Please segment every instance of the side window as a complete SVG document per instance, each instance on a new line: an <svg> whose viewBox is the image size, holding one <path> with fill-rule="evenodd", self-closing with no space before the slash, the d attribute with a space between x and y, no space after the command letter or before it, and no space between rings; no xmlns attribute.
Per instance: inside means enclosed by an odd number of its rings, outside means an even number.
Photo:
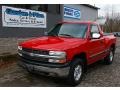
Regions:
<svg viewBox="0 0 120 90"><path fill-rule="evenodd" d="M91 25L90 35L92 36L93 33L100 33L97 25Z"/></svg>

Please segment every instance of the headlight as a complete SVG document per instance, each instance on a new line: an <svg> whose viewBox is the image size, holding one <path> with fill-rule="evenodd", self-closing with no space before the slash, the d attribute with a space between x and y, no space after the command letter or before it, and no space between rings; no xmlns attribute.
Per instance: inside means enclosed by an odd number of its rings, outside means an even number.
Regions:
<svg viewBox="0 0 120 90"><path fill-rule="evenodd" d="M49 62L56 63L65 63L66 61L66 52L58 51L50 51L49 54L51 56L56 56L61 59L49 59Z"/></svg>
<svg viewBox="0 0 120 90"><path fill-rule="evenodd" d="M22 50L22 46L18 46L18 50Z"/></svg>
<svg viewBox="0 0 120 90"><path fill-rule="evenodd" d="M66 52L58 51L51 51L50 50L49 55L56 56L66 57Z"/></svg>

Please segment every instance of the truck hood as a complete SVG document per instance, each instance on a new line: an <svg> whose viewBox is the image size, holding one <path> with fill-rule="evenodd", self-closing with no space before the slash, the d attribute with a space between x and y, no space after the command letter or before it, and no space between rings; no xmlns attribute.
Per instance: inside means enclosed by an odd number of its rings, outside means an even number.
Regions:
<svg viewBox="0 0 120 90"><path fill-rule="evenodd" d="M28 48L38 49L49 50L65 50L70 48L74 48L84 43L86 41L84 39L76 38L61 37L46 36L45 37L41 37L32 39L24 42L19 44L21 45L20 46Z"/></svg>

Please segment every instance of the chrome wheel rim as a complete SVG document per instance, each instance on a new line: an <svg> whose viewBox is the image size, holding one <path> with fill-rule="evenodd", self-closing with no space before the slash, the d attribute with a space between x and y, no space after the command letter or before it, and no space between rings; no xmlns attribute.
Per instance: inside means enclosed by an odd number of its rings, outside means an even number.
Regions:
<svg viewBox="0 0 120 90"><path fill-rule="evenodd" d="M82 69L81 65L77 65L75 68L74 73L74 78L77 82L79 80L82 74Z"/></svg>
<svg viewBox="0 0 120 90"><path fill-rule="evenodd" d="M111 50L110 55L110 60L112 63L113 59L113 52Z"/></svg>

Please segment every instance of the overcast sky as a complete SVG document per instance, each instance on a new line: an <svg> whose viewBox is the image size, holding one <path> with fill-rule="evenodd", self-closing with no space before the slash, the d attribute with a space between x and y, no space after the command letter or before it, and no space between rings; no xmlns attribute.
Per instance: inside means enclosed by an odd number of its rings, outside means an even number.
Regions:
<svg viewBox="0 0 120 90"><path fill-rule="evenodd" d="M108 12L112 12L112 9L114 13L120 13L120 4L96 4L94 5L100 8L99 12L99 16L105 16L105 13Z"/></svg>

